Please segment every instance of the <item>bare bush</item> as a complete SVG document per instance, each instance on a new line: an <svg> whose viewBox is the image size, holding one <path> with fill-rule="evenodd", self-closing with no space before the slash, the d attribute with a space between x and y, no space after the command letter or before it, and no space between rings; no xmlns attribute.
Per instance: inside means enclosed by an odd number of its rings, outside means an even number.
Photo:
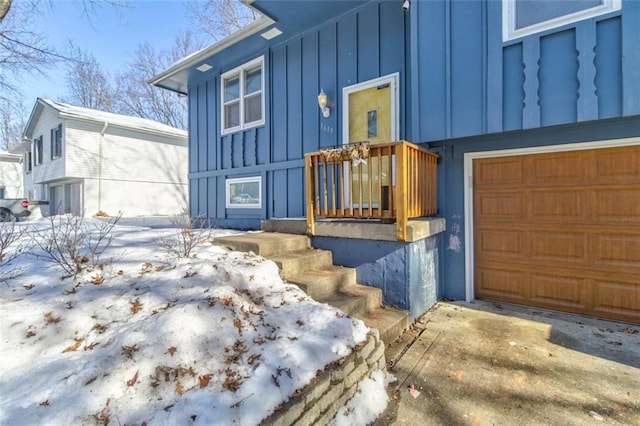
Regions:
<svg viewBox="0 0 640 426"><path fill-rule="evenodd" d="M194 248L206 242L211 240L211 234L212 228L203 226L205 222L204 217L200 216L192 217L184 215L173 216L170 221L177 228L173 236L163 236L158 239L158 244L164 249L179 258L188 258L192 256L192 252Z"/></svg>
<svg viewBox="0 0 640 426"><path fill-rule="evenodd" d="M27 269L23 266L14 266L10 264L18 257L28 251L28 245L23 237L26 232L25 227L20 227L16 228L16 222L0 222L0 283L6 282L23 274Z"/></svg>
<svg viewBox="0 0 640 426"><path fill-rule="evenodd" d="M113 239L112 230L123 214L119 213L117 216L95 222L92 227L85 223L83 217L68 214L48 217L50 226L44 229L35 229L32 234L34 243L42 250L43 254L39 255L62 268L65 273L62 278L74 277L84 270L91 270L113 261L113 258L103 262L102 256L104 252L110 245Z"/></svg>

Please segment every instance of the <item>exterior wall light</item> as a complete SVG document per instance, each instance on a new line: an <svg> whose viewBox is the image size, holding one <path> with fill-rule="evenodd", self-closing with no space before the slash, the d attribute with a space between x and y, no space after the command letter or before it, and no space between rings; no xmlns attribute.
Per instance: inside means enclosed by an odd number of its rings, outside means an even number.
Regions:
<svg viewBox="0 0 640 426"><path fill-rule="evenodd" d="M327 97L322 88L318 96L318 104L322 113L323 117L328 118L330 115L330 109L327 105Z"/></svg>

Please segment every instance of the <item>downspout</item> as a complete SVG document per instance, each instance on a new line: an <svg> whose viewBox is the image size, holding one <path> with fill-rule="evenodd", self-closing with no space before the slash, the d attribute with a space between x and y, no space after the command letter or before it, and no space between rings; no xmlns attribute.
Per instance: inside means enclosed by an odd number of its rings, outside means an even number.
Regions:
<svg viewBox="0 0 640 426"><path fill-rule="evenodd" d="M102 210L101 202L102 186L102 147L104 140L104 135L108 126L108 122L104 122L104 126L100 132L99 146L98 161L98 211L101 212Z"/></svg>

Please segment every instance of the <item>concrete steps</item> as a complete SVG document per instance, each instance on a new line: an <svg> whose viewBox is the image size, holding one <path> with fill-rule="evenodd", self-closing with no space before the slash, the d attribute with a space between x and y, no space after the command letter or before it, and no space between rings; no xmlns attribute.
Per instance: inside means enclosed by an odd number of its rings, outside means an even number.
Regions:
<svg viewBox="0 0 640 426"><path fill-rule="evenodd" d="M335 306L352 316L361 319L370 327L378 329L381 339L387 343L394 341L409 325L409 312L382 306L382 291L377 288L356 284L356 270L333 265L331 251L312 249L307 236L272 232L250 233L234 236L218 237L213 241L219 245L223 245L237 251L250 251L274 261L280 269L283 279L298 286L315 300Z"/></svg>

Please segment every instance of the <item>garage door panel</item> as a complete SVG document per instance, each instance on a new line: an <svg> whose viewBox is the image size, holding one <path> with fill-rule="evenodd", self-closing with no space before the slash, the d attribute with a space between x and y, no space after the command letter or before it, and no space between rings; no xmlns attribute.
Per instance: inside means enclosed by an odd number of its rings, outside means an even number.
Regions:
<svg viewBox="0 0 640 426"><path fill-rule="evenodd" d="M632 183L640 181L640 148L636 147L630 147L628 148L622 148L615 150L604 150L600 153L598 153L594 177L600 183L619 183L622 181L628 181Z"/></svg>
<svg viewBox="0 0 640 426"><path fill-rule="evenodd" d="M635 322L640 322L640 284L626 280L615 280L613 277L605 280L595 280L594 285L593 310L604 317L618 319Z"/></svg>
<svg viewBox="0 0 640 426"><path fill-rule="evenodd" d="M605 188L594 190L592 194L593 200L593 217L595 220L614 223L619 222L626 222L640 224L640 186L631 188Z"/></svg>
<svg viewBox="0 0 640 426"><path fill-rule="evenodd" d="M528 209L529 214L539 220L548 220L550 217L553 221L576 220L582 220L585 216L585 199L588 195L587 192L573 189L567 190L539 191L532 191L528 196Z"/></svg>
<svg viewBox="0 0 640 426"><path fill-rule="evenodd" d="M587 261L587 237L586 233L554 232L550 232L545 230L531 232L531 257L543 261L578 262L582 263Z"/></svg>
<svg viewBox="0 0 640 426"><path fill-rule="evenodd" d="M525 216L526 212L523 198L521 193L508 191L506 192L488 192L482 195L478 204L476 205L481 215L489 219L494 218L521 218Z"/></svg>
<svg viewBox="0 0 640 426"><path fill-rule="evenodd" d="M559 309L563 310L567 308L578 309L582 310L586 308L585 294L589 292L584 288L590 284L585 279L577 277L542 274L532 274L531 279L531 300L536 301L539 305L543 305L551 309Z"/></svg>
<svg viewBox="0 0 640 426"><path fill-rule="evenodd" d="M498 266L498 267L478 269L476 273L484 285L479 290L480 297L492 298L493 297L500 297L500 300L518 301L521 302L526 300L526 295L522 293L526 287L522 285L526 278L526 274L520 271L514 270L508 270Z"/></svg>
<svg viewBox="0 0 640 426"><path fill-rule="evenodd" d="M503 157L502 158L488 159L477 167L476 172L476 180L484 186L489 188L493 186L498 187L507 184L515 184L519 185L523 183L522 169L519 158Z"/></svg>
<svg viewBox="0 0 640 426"><path fill-rule="evenodd" d="M637 269L640 273L640 235L636 234L597 234L592 236L594 248L594 263L604 266L609 266L613 268L618 268L623 267Z"/></svg>
<svg viewBox="0 0 640 426"><path fill-rule="evenodd" d="M492 228L491 229L479 230L477 234L477 238L476 242L479 246L479 250L488 255L498 257L521 257L524 250L524 241L525 237L523 231L513 230L507 230Z"/></svg>
<svg viewBox="0 0 640 426"><path fill-rule="evenodd" d="M506 159L474 159L474 253L476 297L629 321L640 322L640 146L517 156ZM476 179L476 170L482 170L482 179ZM511 180L507 173L512 173L516 178Z"/></svg>
<svg viewBox="0 0 640 426"><path fill-rule="evenodd" d="M589 161L588 157L575 152L568 153L558 154L551 156L531 156L523 160L531 162L531 167L526 167L530 172L528 181L537 184L547 182L556 185L579 184L583 182L585 178L585 171L588 170L585 163Z"/></svg>

